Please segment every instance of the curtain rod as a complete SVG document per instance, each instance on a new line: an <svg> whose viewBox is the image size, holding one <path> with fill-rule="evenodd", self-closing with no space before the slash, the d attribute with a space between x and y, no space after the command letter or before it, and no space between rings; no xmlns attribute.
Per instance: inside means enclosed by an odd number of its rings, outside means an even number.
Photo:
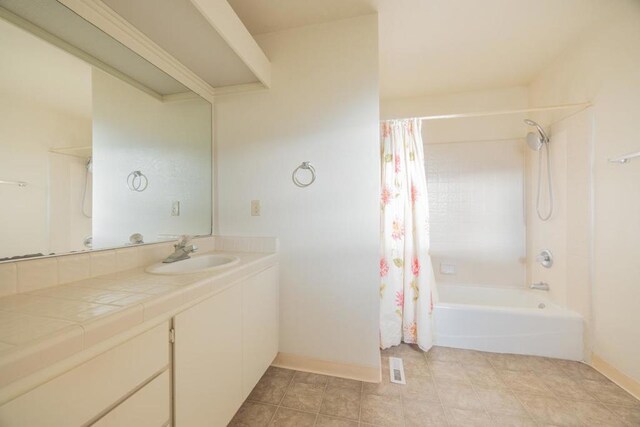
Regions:
<svg viewBox="0 0 640 427"><path fill-rule="evenodd" d="M485 112L477 112L453 114L435 115L416 117L412 117L412 119L425 120L434 120L447 119L464 118L483 117L514 114L535 112L539 112L559 110L575 108L580 108L584 109L592 105L588 102L586 103L568 104L562 105L538 107L513 110L501 110ZM382 120L387 121L407 119L408 118L399 118L395 119Z"/></svg>

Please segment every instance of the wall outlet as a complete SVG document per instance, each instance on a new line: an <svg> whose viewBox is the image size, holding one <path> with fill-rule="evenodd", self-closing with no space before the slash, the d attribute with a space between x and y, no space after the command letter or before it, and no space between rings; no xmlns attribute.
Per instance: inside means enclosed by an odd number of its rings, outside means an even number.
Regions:
<svg viewBox="0 0 640 427"><path fill-rule="evenodd" d="M174 201L173 203L172 201L171 216L180 216L180 202L178 201Z"/></svg>
<svg viewBox="0 0 640 427"><path fill-rule="evenodd" d="M455 275L456 273L456 265L454 264L440 263L440 272L441 274L450 275Z"/></svg>
<svg viewBox="0 0 640 427"><path fill-rule="evenodd" d="M261 207L260 200L252 200L251 203L251 216L260 216L261 214Z"/></svg>

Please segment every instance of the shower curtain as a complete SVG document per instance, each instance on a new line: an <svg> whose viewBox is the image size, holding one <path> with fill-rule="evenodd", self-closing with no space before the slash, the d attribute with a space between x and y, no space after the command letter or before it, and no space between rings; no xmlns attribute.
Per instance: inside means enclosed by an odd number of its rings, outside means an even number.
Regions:
<svg viewBox="0 0 640 427"><path fill-rule="evenodd" d="M421 121L417 119L386 121L381 123L381 219L380 300L380 344L382 349L402 343L418 344L424 351L432 347L432 316L435 287L433 272L429 252L429 234L427 190L421 129Z"/></svg>

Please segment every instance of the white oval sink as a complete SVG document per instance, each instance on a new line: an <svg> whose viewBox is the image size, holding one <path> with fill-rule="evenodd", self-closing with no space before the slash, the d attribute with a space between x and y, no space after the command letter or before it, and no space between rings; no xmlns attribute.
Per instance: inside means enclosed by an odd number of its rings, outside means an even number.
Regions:
<svg viewBox="0 0 640 427"><path fill-rule="evenodd" d="M169 263L157 263L150 266L145 269L147 273L166 275L176 275L212 271L234 265L240 262L238 257L230 255L220 254L203 254L205 255L194 256L188 259Z"/></svg>

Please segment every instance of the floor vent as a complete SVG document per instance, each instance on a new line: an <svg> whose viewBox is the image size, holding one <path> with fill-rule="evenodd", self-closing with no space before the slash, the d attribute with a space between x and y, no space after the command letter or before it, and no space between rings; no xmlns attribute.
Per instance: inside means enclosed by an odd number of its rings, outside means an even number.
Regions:
<svg viewBox="0 0 640 427"><path fill-rule="evenodd" d="M390 379L392 383L402 384L406 384L405 375L402 358L393 357L389 357Z"/></svg>

